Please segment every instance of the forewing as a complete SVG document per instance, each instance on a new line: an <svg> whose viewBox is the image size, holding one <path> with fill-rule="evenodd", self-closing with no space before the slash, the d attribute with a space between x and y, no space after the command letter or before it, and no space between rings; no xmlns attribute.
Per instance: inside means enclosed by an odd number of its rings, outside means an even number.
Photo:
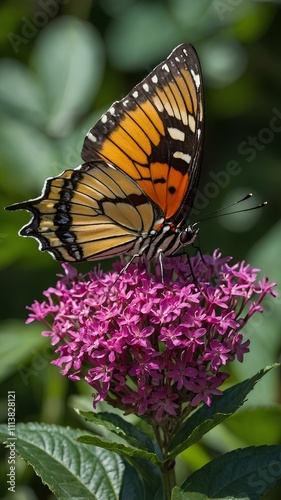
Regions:
<svg viewBox="0 0 281 500"><path fill-rule="evenodd" d="M182 44L175 49L166 60L159 65L123 99L114 103L89 132L84 142L82 156L84 160L102 159L127 173L160 208L164 212L166 220L171 221L176 225L181 225L189 214L193 201L199 177L203 139L203 105L201 72L198 57L193 47L188 44Z"/></svg>

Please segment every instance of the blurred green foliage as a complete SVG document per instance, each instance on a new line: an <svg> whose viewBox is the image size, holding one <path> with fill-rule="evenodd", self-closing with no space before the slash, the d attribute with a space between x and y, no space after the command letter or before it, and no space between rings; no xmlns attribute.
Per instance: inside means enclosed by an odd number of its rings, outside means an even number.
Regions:
<svg viewBox="0 0 281 500"><path fill-rule="evenodd" d="M47 341L40 336L41 326L33 325L25 326L26 306L35 299L41 300L42 291L53 284L61 268L49 255L39 252L35 240L18 238L17 231L30 219L27 213L7 213L3 206L40 195L45 178L56 175L66 168L74 168L81 162L80 153L85 134L112 102L122 97L179 43L190 42L195 45L200 57L204 77L206 118L204 159L200 185L194 208L193 221L217 208L250 192L254 193L255 204L267 199L269 203L264 209L211 220L201 224L200 243L203 252L211 252L218 246L225 255L233 255L234 259L245 259L262 270L272 280L281 283L280 253L281 249L280 205L281 171L281 102L280 91L281 75L280 34L281 12L279 1L187 0L86 0L82 2L75 0L5 0L0 5L0 172L1 207L0 214L1 318L1 421L7 420L7 390L16 390L17 421L35 420L76 425L77 419L69 403L69 397L79 393L90 396L90 391L81 384L69 384L49 362L53 355ZM221 434L185 456L179 467L179 477L184 474L182 469L198 467L220 452L249 444L247 430L250 422L257 419L257 444L280 441L280 412L271 405L280 401L280 383L276 369L253 392L252 405L268 404L270 408L255 412L252 407L222 430ZM246 332L252 342L252 350L242 365L238 363L232 375L234 380L240 380L280 357L280 298L268 303L264 314ZM18 483L23 498L48 498L48 492L23 464L18 464ZM262 419L272 427L270 436L262 430ZM276 492L267 498L280 498L280 490ZM6 493L4 481L1 492L3 498ZM5 459L0 472L5 473Z"/></svg>

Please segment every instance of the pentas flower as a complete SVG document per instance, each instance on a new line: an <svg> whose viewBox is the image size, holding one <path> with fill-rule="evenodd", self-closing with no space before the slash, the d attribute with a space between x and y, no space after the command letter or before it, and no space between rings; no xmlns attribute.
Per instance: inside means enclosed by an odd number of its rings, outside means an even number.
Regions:
<svg viewBox="0 0 281 500"><path fill-rule="evenodd" d="M244 341L241 330L254 313L262 311L261 303L266 295L277 295L273 290L274 284L265 279L257 283L258 270L243 262L229 265L230 257L224 259L217 249L213 255L197 256L189 259L185 256L172 257L164 261L164 284L161 279L160 267L157 262L153 273L141 262L133 263L122 274L123 262L115 263L113 272L104 272L96 268L84 277L68 264L62 264L66 276L61 276L55 287L44 292L46 299L41 303L35 301L31 307L28 322L36 320L44 323L47 328L42 334L50 337L52 345L56 346L57 359L53 361L72 381L83 379L93 388L94 406L104 400L128 413L134 413L162 424L172 418L180 420L201 403L211 404L213 395L223 394L219 388L229 375L221 369L228 363L237 358L241 363L245 353L249 352L249 340Z"/></svg>

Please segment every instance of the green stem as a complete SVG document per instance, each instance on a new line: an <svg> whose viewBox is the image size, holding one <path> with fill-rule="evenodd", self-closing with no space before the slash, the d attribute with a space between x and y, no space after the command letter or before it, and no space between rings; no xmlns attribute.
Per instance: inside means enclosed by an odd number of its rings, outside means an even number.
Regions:
<svg viewBox="0 0 281 500"><path fill-rule="evenodd" d="M162 472L163 481L167 500L170 500L171 498L171 492L174 486L176 486L175 470L174 465L171 469L163 471Z"/></svg>
<svg viewBox="0 0 281 500"><path fill-rule="evenodd" d="M162 452L162 458L164 462L161 472L165 491L166 495L166 500L171 500L171 492L175 485L176 487L175 466L175 460L173 459L169 462L165 461L165 459L171 438L174 433L174 426L168 425L161 427L155 424L154 429L154 434L160 448Z"/></svg>

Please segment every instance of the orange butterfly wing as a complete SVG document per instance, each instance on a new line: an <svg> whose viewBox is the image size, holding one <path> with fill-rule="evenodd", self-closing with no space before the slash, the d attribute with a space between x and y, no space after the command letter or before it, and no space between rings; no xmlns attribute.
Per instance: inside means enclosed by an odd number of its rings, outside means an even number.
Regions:
<svg viewBox="0 0 281 500"><path fill-rule="evenodd" d="M101 159L119 168L135 181L152 201L161 208L167 221L172 221L175 226L180 226L184 223L191 209L199 178L203 140L203 109L202 80L200 66L195 50L190 44L182 44L175 49L166 60L159 65L123 99L114 103L90 131L85 139L82 151L82 157L85 162Z"/></svg>

